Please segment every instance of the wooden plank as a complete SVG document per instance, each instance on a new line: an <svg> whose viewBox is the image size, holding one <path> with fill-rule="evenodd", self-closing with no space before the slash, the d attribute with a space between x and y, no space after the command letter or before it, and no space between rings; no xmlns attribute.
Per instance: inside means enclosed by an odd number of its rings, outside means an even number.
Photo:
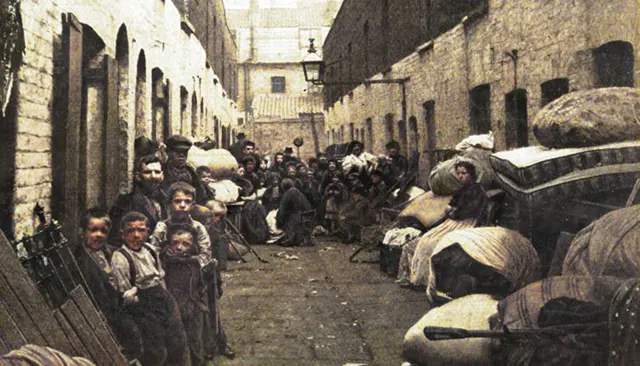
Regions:
<svg viewBox="0 0 640 366"><path fill-rule="evenodd" d="M8 312L21 330L29 343L42 345L47 343L38 329L21 303L9 286L3 276L0 275L0 302L6 307Z"/></svg>
<svg viewBox="0 0 640 366"><path fill-rule="evenodd" d="M3 355L11 351L11 350L8 346L4 344L4 342L0 336L0 354Z"/></svg>
<svg viewBox="0 0 640 366"><path fill-rule="evenodd" d="M20 348L23 345L28 343L27 341L21 332L18 326L14 321L4 305L0 304L0 337L2 341L7 348L14 349Z"/></svg>
<svg viewBox="0 0 640 366"><path fill-rule="evenodd" d="M83 345L78 336L73 329L66 318L64 316L58 309L52 312L54 316L60 325L73 347L75 351L74 356L78 356L90 359L90 356L85 346ZM72 301L71 299L67 301Z"/></svg>
<svg viewBox="0 0 640 366"><path fill-rule="evenodd" d="M109 365L113 363L107 352L93 333L90 325L85 319L79 308L74 301L67 301L60 307L61 313L65 316L72 328L88 351L91 356L90 358L98 365Z"/></svg>
<svg viewBox="0 0 640 366"><path fill-rule="evenodd" d="M78 286L69 294L84 316L85 319L89 324L93 332L104 348L116 364L126 364L125 359L121 352L119 345L113 336L105 321L103 316L98 312L82 287Z"/></svg>
<svg viewBox="0 0 640 366"><path fill-rule="evenodd" d="M105 96L104 100L105 120L105 167L105 197L108 205L118 196L119 189L119 174L119 157L120 155L119 142L121 134L120 130L118 106L118 72L117 61L111 56L105 55L103 60L104 70L104 78Z"/></svg>
<svg viewBox="0 0 640 366"><path fill-rule="evenodd" d="M64 216L64 228L66 238L75 238L78 230L80 203L80 156L83 94L83 42L82 26L73 14L67 13L67 20L64 25L64 50L66 66L65 84L66 86L64 98L66 105L66 124L65 128L66 134L64 183L64 197L62 201Z"/></svg>
<svg viewBox="0 0 640 366"><path fill-rule="evenodd" d="M18 299L31 320L40 333L44 338L45 343L39 345L47 345L60 351L68 354L72 349L71 345L57 322L45 301L30 278L25 268L23 267L4 234L0 232L0 269L0 273L17 299Z"/></svg>

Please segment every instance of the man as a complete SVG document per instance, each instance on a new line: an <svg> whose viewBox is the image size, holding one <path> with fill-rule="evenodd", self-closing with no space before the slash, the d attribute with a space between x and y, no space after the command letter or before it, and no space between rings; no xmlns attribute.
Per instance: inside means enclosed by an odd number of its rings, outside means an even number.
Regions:
<svg viewBox="0 0 640 366"><path fill-rule="evenodd" d="M256 165L256 161L252 155L246 155L242 160L242 164L244 168L243 178L247 180L251 183L253 187L253 191L248 193L249 196L255 192L262 187L259 177L255 171Z"/></svg>
<svg viewBox="0 0 640 366"><path fill-rule="evenodd" d="M109 215L114 223L113 227L119 227L121 218L128 212L133 211L139 212L145 215L149 222L150 230L153 230L158 221L166 218L166 212L163 204L166 199L164 193L160 188L164 178L162 166L158 157L154 155L146 155L136 161L134 169L134 183L133 192L126 194L120 194L114 202L109 212ZM110 231L109 243L117 247L121 246L120 236L116 230Z"/></svg>
<svg viewBox="0 0 640 366"><path fill-rule="evenodd" d="M146 241L149 234L148 220L144 214L137 212L130 212L122 217L120 232L125 245L113 253L111 264L114 273L113 280L114 287L120 292L125 311L131 315L139 330L142 338L143 352L139 361L144 365L185 365L188 361L188 354L186 342L186 336L177 304L174 299L164 286L164 274L158 254Z"/></svg>
<svg viewBox="0 0 640 366"><path fill-rule="evenodd" d="M109 325L121 346L126 357L130 360L140 358L142 351L142 342L137 328L131 317L119 307L120 294L113 286L111 282L112 270L111 263L112 252L106 243L112 224L110 219L105 210L98 208L90 208L86 213L81 222L80 227L83 233L81 243L76 249L74 255L87 286L97 306L105 316Z"/></svg>
<svg viewBox="0 0 640 366"><path fill-rule="evenodd" d="M385 146L387 151L387 155L382 169L383 173L386 178L386 184L393 185L399 182L406 177L408 170L408 161L406 157L400 154L400 145L396 140L391 140Z"/></svg>
<svg viewBox="0 0 640 366"><path fill-rule="evenodd" d="M344 159L342 163L342 168L345 174L353 172L368 174L376 168L377 162L377 157L369 153L364 151L364 145L361 141L354 140L349 144L348 155Z"/></svg>
<svg viewBox="0 0 640 366"><path fill-rule="evenodd" d="M168 240L168 228L172 225L189 225L193 227L198 234L195 239L199 249L199 254L193 258L199 263L201 267L205 267L211 260L211 248L210 239L206 229L202 224L192 219L190 213L197 197L195 188L183 182L176 182L170 186L168 193L170 212L167 220L162 221L157 224L152 236L151 243L158 252L162 252Z"/></svg>
<svg viewBox="0 0 640 366"><path fill-rule="evenodd" d="M301 213L311 210L311 206L305 197L294 185L293 180L286 178L281 181L281 186L284 193L281 200L276 218L276 227L284 231L284 236L279 243L284 246L291 246L298 245L304 242L308 233L306 229L301 224Z"/></svg>
<svg viewBox="0 0 640 366"><path fill-rule="evenodd" d="M195 187L199 199L198 203L205 205L208 200L213 199L214 194L206 185L202 183L194 167L187 163L187 158L188 152L192 145L192 143L187 137L179 135L173 135L168 137L166 141L168 157L168 161L163 168L165 177L161 188L166 192L172 184L181 181Z"/></svg>
<svg viewBox="0 0 640 366"><path fill-rule="evenodd" d="M350 243L360 240L361 229L366 226L372 225L375 221L375 215L368 200L365 196L366 192L365 188L361 186L356 186L352 192L352 198L342 210L341 210L339 218L339 224L344 236L343 242Z"/></svg>
<svg viewBox="0 0 640 366"><path fill-rule="evenodd" d="M386 204L388 194L386 185L382 178L383 178L383 174L380 170L376 169L371 173L371 177L372 185L369 191L369 199L371 203L371 207L379 212Z"/></svg>
<svg viewBox="0 0 640 366"><path fill-rule="evenodd" d="M241 132L236 135L236 142L229 147L228 149L238 162L241 161L244 155L243 150L245 143L246 136L245 133Z"/></svg>
<svg viewBox="0 0 640 366"><path fill-rule="evenodd" d="M283 162L286 164L290 162L293 162L297 163L298 161L298 159L294 156L293 155L293 149L290 147L286 147L284 150Z"/></svg>

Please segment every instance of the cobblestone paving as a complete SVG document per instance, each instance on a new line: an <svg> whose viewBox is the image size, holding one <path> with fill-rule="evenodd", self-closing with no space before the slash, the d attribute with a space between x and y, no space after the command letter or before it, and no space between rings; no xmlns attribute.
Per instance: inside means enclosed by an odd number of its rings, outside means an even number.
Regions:
<svg viewBox="0 0 640 366"><path fill-rule="evenodd" d="M270 246L254 246L257 251L271 263L260 263L250 254L246 256L248 263L231 262L223 275L225 292L221 304L223 324L237 355L233 361L217 356L214 365L343 365L348 363L372 365L398 365L402 363L402 342L405 332L429 309L424 293L402 289L389 277L379 270L378 264L351 263L347 260L356 247L326 240L320 242L314 247L286 248Z"/></svg>

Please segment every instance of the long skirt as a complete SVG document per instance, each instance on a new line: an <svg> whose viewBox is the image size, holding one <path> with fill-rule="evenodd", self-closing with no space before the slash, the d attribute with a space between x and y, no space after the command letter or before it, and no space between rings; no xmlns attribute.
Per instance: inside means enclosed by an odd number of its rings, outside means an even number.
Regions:
<svg viewBox="0 0 640 366"><path fill-rule="evenodd" d="M412 284L417 285L422 285L427 286L429 282L430 262L429 258L441 237L452 231L475 226L477 219L474 218L462 220L455 220L448 218L444 222L430 230L422 236L418 242L414 252L410 259L410 272L409 279ZM407 248L407 255L408 255L411 248ZM403 252L405 251L403 247Z"/></svg>

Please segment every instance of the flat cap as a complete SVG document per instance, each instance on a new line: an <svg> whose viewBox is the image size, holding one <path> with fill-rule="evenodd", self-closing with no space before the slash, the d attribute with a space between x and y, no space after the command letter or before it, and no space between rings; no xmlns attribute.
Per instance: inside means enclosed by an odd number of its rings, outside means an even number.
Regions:
<svg viewBox="0 0 640 366"><path fill-rule="evenodd" d="M191 140L187 137L180 135L171 135L166 140L166 145L168 150L178 151L182 151L187 150L191 148L192 144Z"/></svg>

